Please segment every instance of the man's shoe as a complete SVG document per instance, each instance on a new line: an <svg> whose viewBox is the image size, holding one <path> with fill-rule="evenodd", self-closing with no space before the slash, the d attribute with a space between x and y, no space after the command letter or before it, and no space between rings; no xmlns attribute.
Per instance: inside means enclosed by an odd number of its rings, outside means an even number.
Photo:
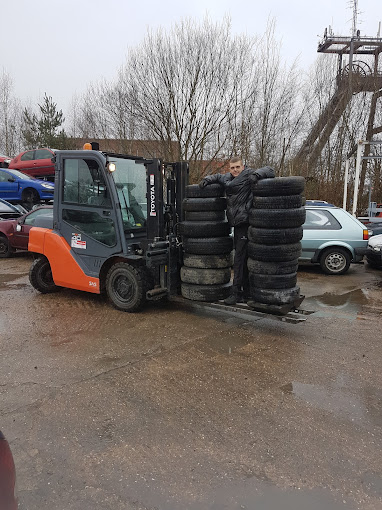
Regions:
<svg viewBox="0 0 382 510"><path fill-rule="evenodd" d="M231 294L229 297L224 300L224 303L227 305L235 305L237 302L237 296L235 294Z"/></svg>

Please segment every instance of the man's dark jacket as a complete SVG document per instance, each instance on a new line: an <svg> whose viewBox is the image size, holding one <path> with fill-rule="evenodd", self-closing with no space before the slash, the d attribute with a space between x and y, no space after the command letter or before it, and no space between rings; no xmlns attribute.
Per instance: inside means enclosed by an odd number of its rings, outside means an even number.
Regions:
<svg viewBox="0 0 382 510"><path fill-rule="evenodd" d="M230 226L236 226L249 222L249 212L251 208L253 196L251 189L251 180L254 184L259 179L276 177L273 168L267 166L256 170L249 168L245 168L237 177L233 177L230 172L223 174L215 174L207 176L202 180L210 184L218 183L225 188L227 199L227 216Z"/></svg>

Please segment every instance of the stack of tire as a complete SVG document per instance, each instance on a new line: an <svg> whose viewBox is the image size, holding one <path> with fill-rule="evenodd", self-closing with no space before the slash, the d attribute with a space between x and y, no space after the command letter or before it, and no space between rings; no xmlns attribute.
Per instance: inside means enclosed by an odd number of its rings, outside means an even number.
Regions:
<svg viewBox="0 0 382 510"><path fill-rule="evenodd" d="M224 299L230 294L231 286L230 282L233 257L233 240L230 234L231 230L226 218L226 199L224 195L224 189L218 184L213 184L201 189L198 185L187 185L186 190L186 197L183 201L183 208L186 220L179 224L179 233L182 237L183 247L183 265L181 269L181 293L184 298L195 301L211 302Z"/></svg>
<svg viewBox="0 0 382 510"><path fill-rule="evenodd" d="M294 176L260 180L252 186L253 198L253 206L250 212L248 236L248 264L251 300L247 303L253 306L257 304L291 308L296 307L301 302L300 289L297 285L297 279L298 259L301 254L301 241L303 234L302 226L306 215L304 206L305 200L303 196L305 181L303 177Z"/></svg>

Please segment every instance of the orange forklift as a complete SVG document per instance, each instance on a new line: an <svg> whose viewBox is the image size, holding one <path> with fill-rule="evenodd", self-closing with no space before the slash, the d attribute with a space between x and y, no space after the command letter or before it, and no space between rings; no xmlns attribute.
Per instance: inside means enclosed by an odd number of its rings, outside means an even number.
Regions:
<svg viewBox="0 0 382 510"><path fill-rule="evenodd" d="M188 183L189 169L187 162L167 163L155 158L149 159L99 151L97 146L88 149L56 151L55 159L55 187L53 217L40 215L30 231L28 250L36 255L29 274L31 285L42 293L52 293L63 287L99 294L105 292L116 309L128 312L138 312L147 300L156 300L167 297L184 306L257 317L267 315L272 318L294 323L304 321L309 312L297 309L303 296L292 311L290 307L279 316L279 311L266 304L259 309L249 309L247 304L237 304L233 308L220 302L209 303L188 301L180 296L181 281L180 272L183 260L182 239L178 234L178 224L184 220L183 204Z"/></svg>
<svg viewBox="0 0 382 510"><path fill-rule="evenodd" d="M138 311L145 301L178 294L180 284L179 273L181 253L176 235L176 226L182 219L182 205L189 171L187 162L165 163L158 159L150 159L90 150L56 151L55 160L55 191L53 211L53 219L41 216L30 232L28 250L38 255L30 270L30 281L34 288L43 293L53 292L63 287L100 294L105 291L113 305L118 309L129 312Z"/></svg>

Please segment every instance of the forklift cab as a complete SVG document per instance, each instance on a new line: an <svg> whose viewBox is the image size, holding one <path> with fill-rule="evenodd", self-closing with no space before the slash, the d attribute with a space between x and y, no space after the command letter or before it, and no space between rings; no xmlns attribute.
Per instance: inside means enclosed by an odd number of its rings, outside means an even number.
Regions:
<svg viewBox="0 0 382 510"><path fill-rule="evenodd" d="M76 151L56 151L53 229L32 228L30 233L29 250L43 255L44 264L40 262L30 282L41 292L49 292L61 286L98 293L106 289L110 299L117 308L128 311L136 311L145 300L175 292L179 255L176 239L175 225L182 220L181 206L188 178L188 165L184 163L164 163L157 159L147 159L92 150ZM120 270L113 284L111 277L112 270L117 265ZM113 299L116 289L120 294L119 299ZM42 264L45 269L45 284L41 270ZM142 296L136 299L136 287ZM129 274L123 277L125 268Z"/></svg>

